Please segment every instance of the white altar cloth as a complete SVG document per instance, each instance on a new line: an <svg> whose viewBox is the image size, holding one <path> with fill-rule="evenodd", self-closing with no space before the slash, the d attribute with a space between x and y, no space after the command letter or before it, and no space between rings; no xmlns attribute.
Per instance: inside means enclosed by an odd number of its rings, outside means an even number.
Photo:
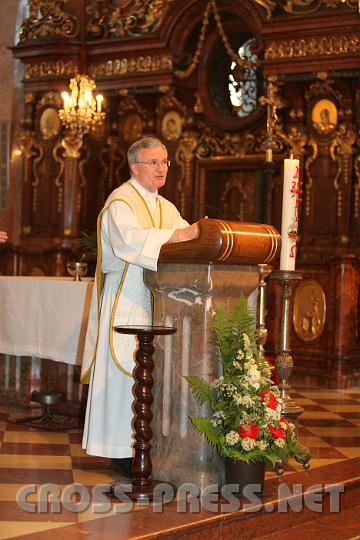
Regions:
<svg viewBox="0 0 360 540"><path fill-rule="evenodd" d="M91 278L86 278L79 282L75 282L73 278L51 277L34 277L0 276L0 353L21 356L35 356L74 365L81 364L93 284Z"/></svg>

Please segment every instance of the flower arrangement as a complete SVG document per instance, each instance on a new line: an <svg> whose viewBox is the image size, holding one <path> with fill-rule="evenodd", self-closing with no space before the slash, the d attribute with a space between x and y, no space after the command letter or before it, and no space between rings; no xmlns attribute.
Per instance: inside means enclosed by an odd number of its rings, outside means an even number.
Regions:
<svg viewBox="0 0 360 540"><path fill-rule="evenodd" d="M256 344L257 334L254 316L248 307L246 298L242 296L239 302L228 315L223 311L218 311L214 319L213 327L215 344L220 356L223 375L208 383L202 378L192 376L186 377L198 401L209 408L209 417L191 419L196 429L204 435L212 446L216 448L221 457L247 462L257 462L264 461L274 465L279 460L287 460L291 455L301 462L306 456L308 452L299 445L294 425L281 416L281 401L278 387L272 384L270 377L271 370L267 361L260 353Z"/></svg>

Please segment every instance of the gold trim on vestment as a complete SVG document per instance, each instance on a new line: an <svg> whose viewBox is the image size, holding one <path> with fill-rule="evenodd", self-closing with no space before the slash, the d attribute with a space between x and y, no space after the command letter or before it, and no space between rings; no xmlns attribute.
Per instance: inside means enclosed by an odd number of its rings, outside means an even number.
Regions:
<svg viewBox="0 0 360 540"><path fill-rule="evenodd" d="M127 200L123 198L118 198L112 200L107 206L103 208L98 217L97 224L97 262L95 278L95 284L97 288L97 310L98 314L96 342L92 359L87 370L81 377L81 382L88 385L90 377L90 372L96 357L99 335L100 311L100 301L105 279L105 274L101 271L102 263L101 232L101 221L103 213L108 210L112 203L117 202L124 202L129 207L131 211L135 213L134 210ZM119 298L122 291L128 268L129 263L125 263L121 278L112 309L111 314L109 333L109 345L112 358L116 366L126 375L132 377L132 374L123 368L116 356L113 344L113 338L112 329L116 310ZM162 205L158 196L156 202L155 217L158 204L159 206L160 222L158 227L156 227L155 220L151 213L146 201L139 191L129 181L125 183L134 190L142 202L150 218L153 227L161 229L163 220L162 211ZM151 306L152 316L153 318L153 306Z"/></svg>
<svg viewBox="0 0 360 540"><path fill-rule="evenodd" d="M103 213L107 210L113 202L125 202L132 212L133 210L130 205L125 199L119 198L112 201L105 207L101 211L97 219L97 262L95 276L95 281L94 286L96 286L97 302L97 312L98 316L97 325L97 332L96 343L94 348L94 352L90 363L86 371L82 374L81 379L82 384L89 384L90 376L90 371L93 365L96 355L98 343L99 333L100 311L100 304L101 294L103 287L105 279L105 274L101 271L102 265L102 258L101 235L101 221Z"/></svg>
<svg viewBox="0 0 360 540"><path fill-rule="evenodd" d="M126 263L123 271L117 293L114 302L112 309L109 330L109 341L110 351L114 362L117 367L126 375L132 377L132 373L129 372L122 367L117 358L116 355L113 343L113 336L114 330L113 328L116 311L117 306L120 295L122 291L127 272L128 271L129 263Z"/></svg>

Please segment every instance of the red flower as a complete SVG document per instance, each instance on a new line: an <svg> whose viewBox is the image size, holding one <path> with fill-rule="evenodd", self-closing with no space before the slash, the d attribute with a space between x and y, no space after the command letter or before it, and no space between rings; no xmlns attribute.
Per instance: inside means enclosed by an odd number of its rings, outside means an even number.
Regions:
<svg viewBox="0 0 360 540"><path fill-rule="evenodd" d="M278 402L275 395L271 392L265 390L261 393L260 397L261 401L266 403L267 407L268 407L275 410L278 404Z"/></svg>
<svg viewBox="0 0 360 540"><path fill-rule="evenodd" d="M259 432L260 430L258 426L252 423L243 423L245 424L239 426L239 433L241 437L248 438L255 440L257 440L259 436Z"/></svg>
<svg viewBox="0 0 360 540"><path fill-rule="evenodd" d="M285 431L284 430L280 428L276 428L275 426L270 425L268 428L273 438L281 439L285 439L286 437Z"/></svg>

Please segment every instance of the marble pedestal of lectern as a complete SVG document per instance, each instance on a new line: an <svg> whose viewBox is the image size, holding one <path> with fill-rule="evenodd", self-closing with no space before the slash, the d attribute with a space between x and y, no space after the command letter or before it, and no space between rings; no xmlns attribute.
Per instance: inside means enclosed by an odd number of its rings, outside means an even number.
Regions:
<svg viewBox="0 0 360 540"><path fill-rule="evenodd" d="M174 326L178 329L176 334L157 339L155 349L154 402L153 407L154 415L151 426L153 431L152 452L153 475L159 480L167 481L177 486L186 483L195 484L200 489L210 484L224 484L224 464L202 435L195 430L189 417L206 416L206 407L199 406L183 376L195 375L211 380L220 375L219 364L212 342L212 321L218 307L226 308L236 304L241 293L249 299L249 304L256 309L258 274L258 266L236 266L196 264L172 264L160 263L157 273L145 271L145 282L154 295L154 325L161 321L168 326Z"/></svg>

